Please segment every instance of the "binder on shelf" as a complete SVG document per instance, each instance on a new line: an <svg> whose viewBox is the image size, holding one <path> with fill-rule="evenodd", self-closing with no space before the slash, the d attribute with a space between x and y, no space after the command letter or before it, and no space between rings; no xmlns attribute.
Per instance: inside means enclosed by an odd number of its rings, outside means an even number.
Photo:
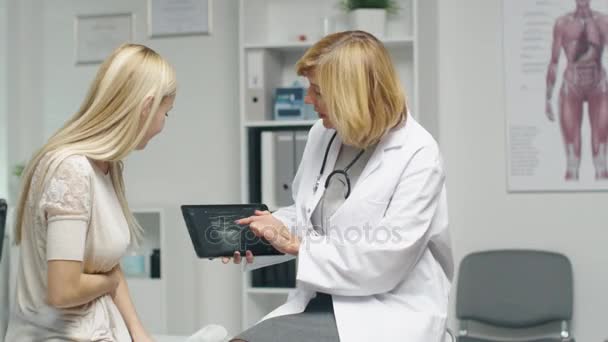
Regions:
<svg viewBox="0 0 608 342"><path fill-rule="evenodd" d="M264 268L264 286L262 287L276 287L276 278L275 274L276 274L275 270L277 265L272 265Z"/></svg>
<svg viewBox="0 0 608 342"><path fill-rule="evenodd" d="M261 202L266 204L272 212L273 211L279 208L274 190L276 186L275 165L276 160L273 158L275 153L274 151L275 147L275 133L270 131L261 132L260 156L261 160Z"/></svg>
<svg viewBox="0 0 608 342"><path fill-rule="evenodd" d="M295 173L295 167L294 162L295 158L294 131L287 131L285 132L277 132L275 136L275 143L276 145L274 158L275 162L276 181L275 192L276 203L279 207L291 205L293 203L292 194L292 184Z"/></svg>
<svg viewBox="0 0 608 342"><path fill-rule="evenodd" d="M296 284L296 275L297 277L296 268L297 266L296 259L294 259L287 262L286 261L287 268L287 272L286 276L287 280L286 287L293 288L295 288Z"/></svg>
<svg viewBox="0 0 608 342"><path fill-rule="evenodd" d="M246 95L247 96L246 103L246 112L248 117L252 120L264 120L268 119L265 113L269 112L268 111L267 98L264 88L248 88Z"/></svg>
<svg viewBox="0 0 608 342"><path fill-rule="evenodd" d="M292 191L292 183L300 163L306 143L308 131L299 130L297 131L266 131L261 133L260 155L261 161L261 202L266 203L272 211L284 206L293 204Z"/></svg>
<svg viewBox="0 0 608 342"><path fill-rule="evenodd" d="M246 52L246 73L245 112L247 119L252 121L259 120L267 120L272 119L273 114L272 110L273 106L273 89L279 85L280 80L280 76L279 72L281 63L278 55L274 52L263 49L253 49Z"/></svg>
<svg viewBox="0 0 608 342"><path fill-rule="evenodd" d="M288 285L288 277L287 279L288 273L288 262L283 262L285 263L278 264L275 270L276 274L277 283L277 287L287 287Z"/></svg>
<svg viewBox="0 0 608 342"><path fill-rule="evenodd" d="M258 269L251 271L251 286L254 287L264 287L264 268L260 268L262 269Z"/></svg>
<svg viewBox="0 0 608 342"><path fill-rule="evenodd" d="M291 288L295 287L295 280L296 276L295 271L295 259L277 265L276 272L278 273L277 278L277 282L276 287L287 288Z"/></svg>
<svg viewBox="0 0 608 342"><path fill-rule="evenodd" d="M289 261L274 265L269 266L251 271L251 286L259 288L295 288L296 282L296 260L294 259Z"/></svg>

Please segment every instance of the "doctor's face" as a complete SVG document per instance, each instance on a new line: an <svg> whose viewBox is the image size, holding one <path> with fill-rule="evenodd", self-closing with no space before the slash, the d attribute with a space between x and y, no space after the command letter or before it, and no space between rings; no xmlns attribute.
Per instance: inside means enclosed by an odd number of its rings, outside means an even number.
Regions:
<svg viewBox="0 0 608 342"><path fill-rule="evenodd" d="M328 115L328 111L322 96L319 86L313 73L306 78L309 80L310 85L308 89L307 93L305 97L305 103L313 105L315 110L318 114L319 118L322 119L324 127L329 128L335 128Z"/></svg>

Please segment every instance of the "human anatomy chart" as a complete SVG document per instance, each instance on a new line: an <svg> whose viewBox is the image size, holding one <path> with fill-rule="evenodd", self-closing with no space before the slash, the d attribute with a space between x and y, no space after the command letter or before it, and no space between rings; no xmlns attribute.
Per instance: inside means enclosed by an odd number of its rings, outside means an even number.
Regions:
<svg viewBox="0 0 608 342"><path fill-rule="evenodd" d="M504 31L505 99L507 122L508 187L510 191L549 191L608 190L607 148L608 144L608 80L606 75L608 38L608 0L504 0Z"/></svg>

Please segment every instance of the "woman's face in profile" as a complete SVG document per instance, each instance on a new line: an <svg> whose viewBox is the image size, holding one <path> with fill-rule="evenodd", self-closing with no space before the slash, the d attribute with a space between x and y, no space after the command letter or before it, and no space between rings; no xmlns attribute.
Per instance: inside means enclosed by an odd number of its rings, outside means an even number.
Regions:
<svg viewBox="0 0 608 342"><path fill-rule="evenodd" d="M318 84L314 75L309 75L311 76L307 76L310 84L307 93L305 97L305 103L313 105L315 110L318 114L319 118L323 120L324 127L329 128L335 128L335 127L329 118L326 105L320 92L320 88Z"/></svg>
<svg viewBox="0 0 608 342"><path fill-rule="evenodd" d="M164 98L159 107L156 113L149 113L154 115L146 133L144 137L136 149L140 150L144 149L150 140L155 136L161 132L165 124L165 120L168 115L168 113L173 107L175 96L170 96Z"/></svg>

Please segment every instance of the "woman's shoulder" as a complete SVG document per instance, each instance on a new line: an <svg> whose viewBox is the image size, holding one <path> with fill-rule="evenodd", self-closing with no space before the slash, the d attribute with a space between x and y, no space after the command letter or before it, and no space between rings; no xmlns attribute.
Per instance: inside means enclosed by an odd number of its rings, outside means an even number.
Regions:
<svg viewBox="0 0 608 342"><path fill-rule="evenodd" d="M387 141L381 141L382 146L386 152L388 150L395 151L390 154L391 160L395 167L407 168L410 167L437 167L442 168L442 158L438 143L428 131L412 117L408 116L407 120L390 131L387 137Z"/></svg>
<svg viewBox="0 0 608 342"><path fill-rule="evenodd" d="M66 157L62 160L60 165L64 166L65 167L69 167L88 171L86 172L91 172L93 171L92 166L89 160L86 156L78 154L74 154Z"/></svg>
<svg viewBox="0 0 608 342"><path fill-rule="evenodd" d="M36 173L44 169L51 173L47 176L51 176L63 178L87 178L91 176L94 171L89 160L85 155L77 154L70 154L66 151L60 151L54 151L46 153L41 159L37 167Z"/></svg>
<svg viewBox="0 0 608 342"><path fill-rule="evenodd" d="M28 195L28 200L33 205L40 202L43 199L39 196L48 196L60 189L62 194L71 191L75 191L81 193L88 193L91 188L91 177L93 170L86 156L77 154L70 154L66 152L58 151L52 151L43 155L36 166L33 174L30 189Z"/></svg>

